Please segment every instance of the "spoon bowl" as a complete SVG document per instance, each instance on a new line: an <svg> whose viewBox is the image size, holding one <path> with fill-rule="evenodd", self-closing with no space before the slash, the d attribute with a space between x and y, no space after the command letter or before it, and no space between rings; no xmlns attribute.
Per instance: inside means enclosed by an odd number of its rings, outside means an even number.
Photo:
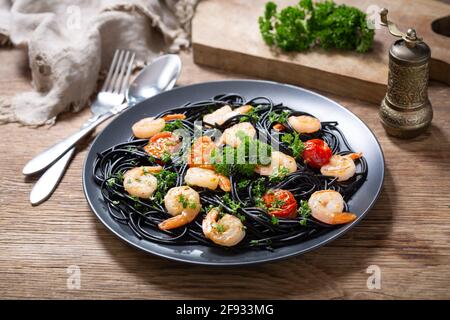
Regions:
<svg viewBox="0 0 450 320"><path fill-rule="evenodd" d="M130 85L126 92L126 98L129 104L133 105L151 97L161 92L172 89L181 71L181 61L178 55L168 54L157 58L148 66L141 71Z"/></svg>

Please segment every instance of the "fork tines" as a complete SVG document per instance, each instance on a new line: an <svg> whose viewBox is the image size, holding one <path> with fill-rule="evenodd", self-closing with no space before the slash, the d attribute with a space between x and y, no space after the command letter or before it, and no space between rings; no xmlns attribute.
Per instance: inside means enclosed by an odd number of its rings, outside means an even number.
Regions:
<svg viewBox="0 0 450 320"><path fill-rule="evenodd" d="M116 50L110 67L105 81L101 90L102 91L123 94L125 91L129 82L129 78L132 70L133 63L135 58L135 54L130 51L126 50L122 50L118 49L120 50Z"/></svg>

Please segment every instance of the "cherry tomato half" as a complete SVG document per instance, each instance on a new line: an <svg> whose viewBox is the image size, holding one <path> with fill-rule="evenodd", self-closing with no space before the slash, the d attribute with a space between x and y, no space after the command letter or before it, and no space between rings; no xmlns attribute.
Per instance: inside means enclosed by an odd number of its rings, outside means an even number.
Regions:
<svg viewBox="0 0 450 320"><path fill-rule="evenodd" d="M270 190L263 195L263 200L268 210L268 213L271 215L282 218L292 218L296 217L297 213L297 202L293 195L290 191L279 189L274 190Z"/></svg>
<svg viewBox="0 0 450 320"><path fill-rule="evenodd" d="M305 142L304 146L305 146L302 156L305 163L314 168L318 169L329 162L332 155L332 151L326 143L326 142L320 139L313 139Z"/></svg>
<svg viewBox="0 0 450 320"><path fill-rule="evenodd" d="M179 137L175 135L171 132L161 132L151 137L148 144L143 149L152 156L156 158L160 159L167 153L171 154L177 151L180 144Z"/></svg>

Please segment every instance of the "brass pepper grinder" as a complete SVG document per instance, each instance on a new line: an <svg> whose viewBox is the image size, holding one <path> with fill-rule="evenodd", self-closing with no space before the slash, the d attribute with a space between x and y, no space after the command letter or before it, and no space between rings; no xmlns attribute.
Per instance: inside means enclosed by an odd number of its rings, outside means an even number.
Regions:
<svg viewBox="0 0 450 320"><path fill-rule="evenodd" d="M387 93L381 104L380 113L381 122L388 134L402 138L409 138L414 137L424 132L431 122L433 115L432 107L428 97L429 62L431 54L429 46L418 37L414 29L408 29L406 34L400 31L394 23L387 20L388 10L384 8L380 11L381 21L381 25L388 27L389 31L393 36L402 38L393 43L389 51L389 69L387 89Z"/></svg>

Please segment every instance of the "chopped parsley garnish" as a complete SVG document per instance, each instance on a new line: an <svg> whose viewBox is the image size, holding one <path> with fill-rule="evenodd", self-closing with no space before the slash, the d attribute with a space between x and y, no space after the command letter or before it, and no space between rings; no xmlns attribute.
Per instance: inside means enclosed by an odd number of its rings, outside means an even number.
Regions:
<svg viewBox="0 0 450 320"><path fill-rule="evenodd" d="M164 163L171 161L171 154L169 152L165 151L164 152L161 157L161 161L166 162Z"/></svg>
<svg viewBox="0 0 450 320"><path fill-rule="evenodd" d="M164 200L164 197L168 190L176 185L177 179L177 174L178 173L165 170L160 171L160 172L153 174L157 179L157 188L152 198L151 199L160 204L162 204Z"/></svg>
<svg viewBox="0 0 450 320"><path fill-rule="evenodd" d="M127 145L126 150L130 152L135 152L139 150L135 147L133 146L132 146L128 146Z"/></svg>
<svg viewBox="0 0 450 320"><path fill-rule="evenodd" d="M225 205L229 207L230 211L235 214L236 214L239 209L241 208L241 204L235 201L230 197L229 193L226 193L222 198L223 201Z"/></svg>
<svg viewBox="0 0 450 320"><path fill-rule="evenodd" d="M213 223L213 228L217 230L220 234L221 233L225 232L225 227L224 225L219 223L215 223L214 225Z"/></svg>
<svg viewBox="0 0 450 320"><path fill-rule="evenodd" d="M258 164L265 165L271 162L271 147L268 145L256 139L253 139L240 130L236 135L242 141L237 148L226 146L220 149L214 149L211 154L211 160L217 172L226 176L229 176L233 174L240 174L249 177L254 175L254 170Z"/></svg>
<svg viewBox="0 0 450 320"><path fill-rule="evenodd" d="M285 167L281 166L282 167L278 167L269 177L269 181L273 183L280 182L289 174L289 170Z"/></svg>
<svg viewBox="0 0 450 320"><path fill-rule="evenodd" d="M122 170L118 171L114 176L113 174L113 178L115 178L115 182L118 183L122 183L124 179L124 172Z"/></svg>
<svg viewBox="0 0 450 320"><path fill-rule="evenodd" d="M139 197L135 196L131 196L131 197L134 201L134 205L133 205L135 209L138 209L142 207L142 206L140 202Z"/></svg>
<svg viewBox="0 0 450 320"><path fill-rule="evenodd" d="M265 179L261 177L256 180L252 186L252 192L255 197L260 197L265 193L266 189L265 183Z"/></svg>
<svg viewBox="0 0 450 320"><path fill-rule="evenodd" d="M270 205L269 211L276 211L283 208L282 207L286 204L286 202L280 199L275 196L272 203Z"/></svg>
<svg viewBox="0 0 450 320"><path fill-rule="evenodd" d="M111 187L116 183L116 178L111 178L107 180L107 184L110 188Z"/></svg>
<svg viewBox="0 0 450 320"><path fill-rule="evenodd" d="M306 200L301 200L300 203L300 205L297 212L298 212L298 214L301 219L299 222L300 224L304 226L307 224L307 220L311 214L311 210Z"/></svg>
<svg viewBox="0 0 450 320"><path fill-rule="evenodd" d="M183 124L181 120L173 120L175 121L166 122L165 126L163 130L163 131L167 131L172 132L178 129L182 129L183 128Z"/></svg>
<svg viewBox="0 0 450 320"><path fill-rule="evenodd" d="M258 107L253 107L249 112L244 115L246 116L241 117L239 121L242 122L255 122L259 121L259 116L257 112L260 108L260 106L256 106Z"/></svg>
<svg viewBox="0 0 450 320"><path fill-rule="evenodd" d="M272 123L279 123L281 124L286 123L290 114L290 112L286 110L282 110L281 112L275 111L270 112L269 115L269 121Z"/></svg>
<svg viewBox="0 0 450 320"><path fill-rule="evenodd" d="M181 203L184 209L188 208L193 209L194 209L198 206L197 205L195 202L188 199L182 194L181 193L178 197L178 202Z"/></svg>
<svg viewBox="0 0 450 320"><path fill-rule="evenodd" d="M240 190L246 189L249 185L250 185L251 181L250 179L243 179L237 183L237 189Z"/></svg>
<svg viewBox="0 0 450 320"><path fill-rule="evenodd" d="M274 225L278 225L279 223L279 219L275 216L271 216L271 223Z"/></svg>
<svg viewBox="0 0 450 320"><path fill-rule="evenodd" d="M254 197L256 207L260 207L259 208L267 210L267 205L266 207L265 203L261 197L256 197L255 199Z"/></svg>
<svg viewBox="0 0 450 320"><path fill-rule="evenodd" d="M282 136L281 141L287 144L289 149L291 149L294 157L299 158L302 154L304 150L304 144L300 139L299 134L296 132L292 133L286 133Z"/></svg>
<svg viewBox="0 0 450 320"><path fill-rule="evenodd" d="M241 214L237 214L236 216L240 219L241 222L245 222L246 221L246 217L245 216ZM245 226L244 227L245 229Z"/></svg>

